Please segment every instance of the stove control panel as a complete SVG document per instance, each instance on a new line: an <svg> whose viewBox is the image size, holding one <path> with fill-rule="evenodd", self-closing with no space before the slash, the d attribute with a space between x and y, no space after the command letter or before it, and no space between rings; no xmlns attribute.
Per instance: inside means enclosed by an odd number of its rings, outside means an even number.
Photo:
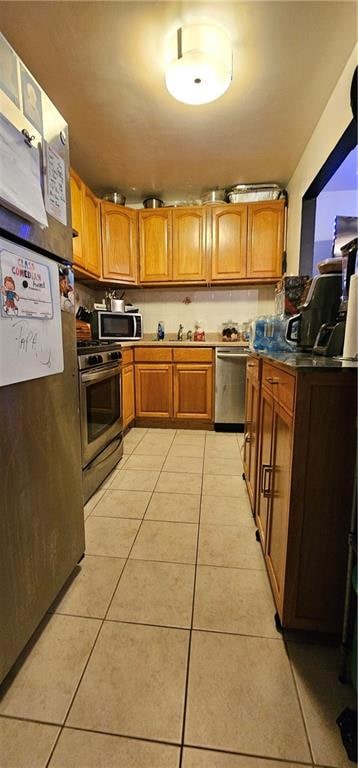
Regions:
<svg viewBox="0 0 358 768"><path fill-rule="evenodd" d="M80 354L78 356L78 366L80 371L82 371L96 366L102 368L116 363L120 364L122 357L121 351L117 348L121 345L115 344L103 345L98 349L94 348L87 349L82 345L78 350Z"/></svg>
<svg viewBox="0 0 358 768"><path fill-rule="evenodd" d="M88 363L90 366L94 365L98 365L102 363L103 363L103 356L98 354L94 355L92 355L88 357Z"/></svg>

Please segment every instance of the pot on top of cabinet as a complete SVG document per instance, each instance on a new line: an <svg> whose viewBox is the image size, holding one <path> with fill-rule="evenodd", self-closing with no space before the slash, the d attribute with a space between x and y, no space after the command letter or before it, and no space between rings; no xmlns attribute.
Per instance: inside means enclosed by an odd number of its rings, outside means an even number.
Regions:
<svg viewBox="0 0 358 768"><path fill-rule="evenodd" d="M126 198L122 193L115 191L114 192L110 192L103 195L103 200L108 201L106 202L111 202L117 205L121 205L125 206Z"/></svg>
<svg viewBox="0 0 358 768"><path fill-rule="evenodd" d="M146 208L160 208L164 206L164 202L160 199L156 197L148 197L150 198L146 198L143 202L143 207Z"/></svg>

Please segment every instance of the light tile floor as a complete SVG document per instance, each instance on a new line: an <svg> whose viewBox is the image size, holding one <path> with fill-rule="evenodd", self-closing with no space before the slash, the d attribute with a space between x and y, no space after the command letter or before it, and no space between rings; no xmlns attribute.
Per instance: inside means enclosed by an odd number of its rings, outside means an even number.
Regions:
<svg viewBox="0 0 358 768"><path fill-rule="evenodd" d="M337 682L338 649L286 638L275 630L273 602L242 476L241 448L242 436L193 431L134 428L126 435L124 458L86 506L86 555L35 635L31 645L2 689L0 704L0 768L256 768L301 768L312 765L345 768L353 764L346 758L335 719L345 706L354 706L353 691Z"/></svg>

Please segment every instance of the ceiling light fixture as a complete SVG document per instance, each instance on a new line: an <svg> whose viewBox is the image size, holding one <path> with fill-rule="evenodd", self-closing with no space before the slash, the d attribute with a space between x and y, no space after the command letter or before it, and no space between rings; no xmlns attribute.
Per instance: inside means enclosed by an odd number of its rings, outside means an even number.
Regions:
<svg viewBox="0 0 358 768"><path fill-rule="evenodd" d="M185 27L179 28L172 40L169 55L169 63L167 67L165 76L167 89L174 98L187 104L196 105L208 103L217 99L229 88L232 78L232 48L229 38L223 30L208 24L195 24Z"/></svg>

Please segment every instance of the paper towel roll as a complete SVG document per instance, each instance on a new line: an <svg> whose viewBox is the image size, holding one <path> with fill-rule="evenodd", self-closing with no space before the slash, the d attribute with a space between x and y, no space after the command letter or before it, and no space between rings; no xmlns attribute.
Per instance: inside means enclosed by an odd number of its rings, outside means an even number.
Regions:
<svg viewBox="0 0 358 768"><path fill-rule="evenodd" d="M343 352L343 358L358 359L358 274L352 275L350 280L347 313L345 334Z"/></svg>

